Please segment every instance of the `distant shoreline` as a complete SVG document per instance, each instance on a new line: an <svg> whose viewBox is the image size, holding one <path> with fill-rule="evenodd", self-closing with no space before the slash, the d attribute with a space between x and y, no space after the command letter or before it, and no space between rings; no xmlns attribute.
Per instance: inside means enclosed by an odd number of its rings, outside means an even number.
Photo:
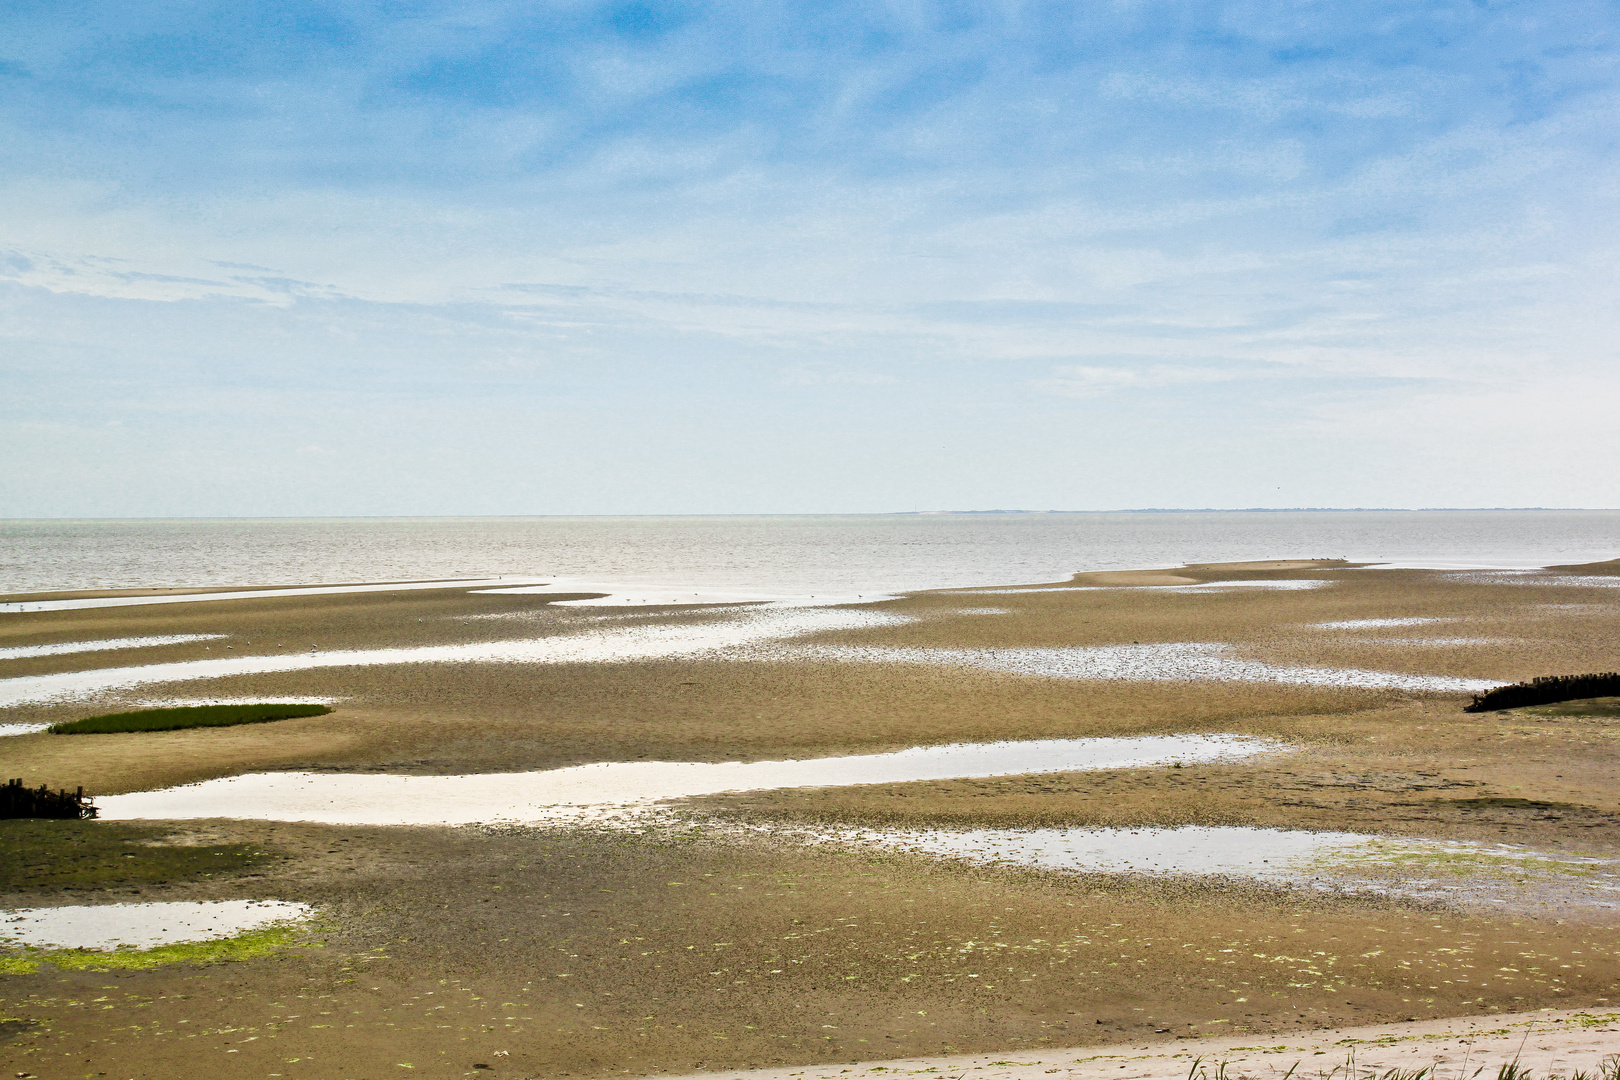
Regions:
<svg viewBox="0 0 1620 1080"><path fill-rule="evenodd" d="M726 511L681 513L635 512L609 513L293 515L235 516L222 515L82 517L78 516L0 517L0 525L104 523L333 522L385 521L418 522L562 520L685 520L767 518L872 518L895 517L1104 515L1337 513L1617 513L1620 507L1276 507L1201 508L1141 507L1137 508L1028 510L1022 509L877 511Z"/></svg>
<svg viewBox="0 0 1620 1080"><path fill-rule="evenodd" d="M1505 507L1426 507L1422 508L1368 507L1302 507L1272 508L1264 507L1230 508L1151 508L1104 510L957 510L897 511L885 516L1022 515L1073 514L1167 514L1190 513L1226 514L1237 513L1415 513L1438 512L1613 512L1611 508Z"/></svg>

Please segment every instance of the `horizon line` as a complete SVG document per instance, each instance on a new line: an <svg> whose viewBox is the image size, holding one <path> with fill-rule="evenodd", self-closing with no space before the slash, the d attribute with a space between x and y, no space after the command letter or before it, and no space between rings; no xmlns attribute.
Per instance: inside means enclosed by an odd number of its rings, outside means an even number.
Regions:
<svg viewBox="0 0 1620 1080"><path fill-rule="evenodd" d="M52 522L222 521L467 520L661 518L776 517L1019 516L1100 514L1335 513L1581 512L1616 512L1620 507L1495 507L1145 507L1092 510L962 509L940 509L901 511L845 511L570 513L494 514L295 514L273 515L138 515L99 517L73 516L27 517L0 517L0 524Z"/></svg>

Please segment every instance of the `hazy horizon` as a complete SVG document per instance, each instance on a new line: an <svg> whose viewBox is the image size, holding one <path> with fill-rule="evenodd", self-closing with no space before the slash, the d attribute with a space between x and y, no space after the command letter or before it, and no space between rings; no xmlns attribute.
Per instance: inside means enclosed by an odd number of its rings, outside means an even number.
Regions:
<svg viewBox="0 0 1620 1080"><path fill-rule="evenodd" d="M75 589L314 584L462 579L566 580L574 585L650 587L689 602L710 598L857 597L933 588L1064 580L1076 572L1279 559L1343 559L1355 564L1510 572L1611 561L1619 554L1620 510L1467 511L1367 511L1225 512L915 513L848 515L693 515L406 518L46 519L0 521L0 582L5 592L20 594Z"/></svg>
<svg viewBox="0 0 1620 1080"><path fill-rule="evenodd" d="M145 521L201 521L392 520L570 518L793 517L941 516L966 515L1144 514L1407 513L1458 513L1481 512L1506 513L1554 513L1613 512L1620 507L1128 507L1096 509L940 509L849 512L836 511L816 512L657 513L547 514L362 514L292 515L48 516L20 517L0 517L0 522Z"/></svg>

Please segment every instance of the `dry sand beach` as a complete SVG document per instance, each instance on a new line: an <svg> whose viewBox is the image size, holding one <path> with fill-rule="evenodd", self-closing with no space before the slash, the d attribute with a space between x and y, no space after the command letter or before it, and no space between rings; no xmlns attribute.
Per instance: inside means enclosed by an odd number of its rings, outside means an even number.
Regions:
<svg viewBox="0 0 1620 1080"><path fill-rule="evenodd" d="M1403 570L1303 560L1087 574L1055 584L943 590L837 606L599 606L587 595L442 582L400 589L99 606L57 604L100 594L0 597L0 639L0 731L0 775L94 792L104 820L0 822L0 909L257 899L308 905L312 917L216 943L99 954L15 947L0 960L0 1060L14 1075L159 1077L602 1076L775 1068L777 1075L860 1076L889 1066L989 1077L990 1062L1087 1077L1130 1048L1110 1076L1186 1076L1191 1053L1268 1076L1237 1047L1312 1045L1299 1075L1315 1075L1350 1027L1508 1021L1551 1008L1573 1068L1594 1069L1620 998L1620 708L1612 699L1474 715L1461 710L1475 690L1541 675L1620 669L1620 562L1506 572ZM153 703L261 699L329 702L331 715L215 729L65 737L34 726ZM1042 751L997 766L970 748L929 772L882 774L866 758L918 748L1037 741ZM709 765L856 757L842 783L797 766L760 766L740 791ZM690 763L646 802L624 786L658 763ZM583 766L591 783L560 795L555 771ZM340 814L332 790L356 793Z"/></svg>

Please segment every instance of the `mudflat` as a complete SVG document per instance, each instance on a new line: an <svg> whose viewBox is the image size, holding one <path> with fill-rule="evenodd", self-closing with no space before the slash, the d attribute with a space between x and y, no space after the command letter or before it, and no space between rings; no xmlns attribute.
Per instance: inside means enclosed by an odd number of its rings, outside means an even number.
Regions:
<svg viewBox="0 0 1620 1080"><path fill-rule="evenodd" d="M153 702L253 698L331 701L332 715L231 728L83 736L0 737L0 774L110 795L266 770L456 775L517 772L607 761L747 761L870 753L941 743L1222 732L1273 740L1278 749L1246 761L722 794L670 804L661 816L620 824L354 827L250 821L0 823L0 908L179 899L273 898L314 904L322 915L285 948L226 963L170 962L98 971L43 962L0 978L0 1063L34 1075L217 1076L616 1075L834 1063L1279 1033L1346 1025L1606 1006L1620 986L1620 927L1602 893L1527 859L1460 858L1445 866L1385 860L1360 891L1227 876L1076 872L878 850L824 838L862 829L1172 828L1189 825L1327 831L1487 845L1602 867L1620 856L1617 719L1606 702L1470 715L1464 686L1620 667L1620 565L1608 563L1521 575L1376 569L1321 559L1091 575L1055 584L923 593L863 606L845 628L763 635L726 648L614 658L615 642L717 632L759 615L736 607L623 611L457 587L0 614L0 647L218 634L124 651L64 652L0 660L0 686L43 688L0 712L0 724L46 723ZM352 662L61 692L76 672L311 654L380 654ZM541 639L579 644L569 660L446 660L432 649ZM1449 876L1444 894L1402 892L1403 878Z"/></svg>

